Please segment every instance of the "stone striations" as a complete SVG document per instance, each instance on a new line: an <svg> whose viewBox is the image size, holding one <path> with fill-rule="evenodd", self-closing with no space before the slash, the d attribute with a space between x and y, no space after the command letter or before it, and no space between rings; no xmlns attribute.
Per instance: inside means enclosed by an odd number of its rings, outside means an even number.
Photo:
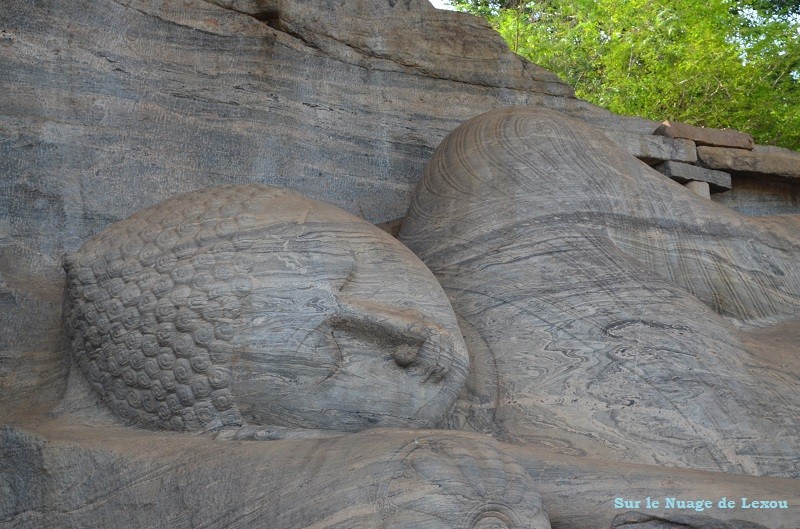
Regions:
<svg viewBox="0 0 800 529"><path fill-rule="evenodd" d="M11 0L0 11L0 225L0 296L3 333L0 337L0 381L14 386L15 407L28 397L43 400L63 388L63 376L53 376L58 370L60 302L42 291L57 293L63 289L62 256L114 221L181 193L224 184L259 183L292 188L375 222L400 218L407 208L411 190L437 143L460 122L491 108L512 104L548 105L571 114L611 118L613 114L571 97L572 89L551 74L513 55L499 36L477 17L434 10L425 0L365 2L346 0L327 3L325 10L300 1L262 2L192 0L178 3L141 0L47 0L39 3ZM16 377L10 368L24 361L38 378ZM27 280L19 282L18 263L36 260Z"/></svg>
<svg viewBox="0 0 800 529"><path fill-rule="evenodd" d="M493 111L469 121L453 132L436 151L419 186L399 236L437 275L453 303L475 365L491 366L497 388L475 388L464 407L466 423L509 440L550 447L555 452L615 460L751 474L800 477L798 418L800 414L797 367L784 359L792 351L780 348L756 356L736 329L796 320L800 315L800 247L796 218L753 220L699 197L620 151L601 134L583 124L545 109L518 108ZM476 412L487 401L495 404L486 419Z"/></svg>
<svg viewBox="0 0 800 529"><path fill-rule="evenodd" d="M765 526L757 523L739 520L722 521L706 515L696 515L678 514L661 516L636 512L628 512L618 516L612 523L611 529L740 529L770 529Z"/></svg>
<svg viewBox="0 0 800 529"><path fill-rule="evenodd" d="M713 200L742 213L755 216L782 214L797 214L800 210L800 182L795 176L800 170L800 153L787 149L773 146L755 145L751 153L733 150L725 156L709 151L703 150L703 157L710 162L732 167L732 189L728 192L715 194ZM777 171L787 176L754 172L743 172L748 166L762 170ZM745 160L745 164L740 164L738 160Z"/></svg>
<svg viewBox="0 0 800 529"><path fill-rule="evenodd" d="M297 0L189 0L179 3L148 0L47 0L34 4L25 0L9 0L0 14L0 174L0 254L26 259L35 255L36 289L57 292L62 289L61 257L112 222L178 194L222 184L259 183L293 188L312 198L327 201L376 223L404 215L412 188L437 144L459 123L492 108L513 105L546 106L601 127L628 152L652 164L672 160L694 163L693 141L653 136L658 122L613 114L572 97L572 89L548 72L515 56L483 20L465 14L435 10L424 0L366 2L351 0L327 2L325 9ZM0 259L0 297L4 329L29 328L0 335L0 379L9 384L14 377L10 369L24 352L32 373L57 371L59 303L40 299L15 279L14 265ZM36 374L50 389L26 387L28 376L16 379L15 394L24 398L57 393L63 378Z"/></svg>
<svg viewBox="0 0 800 529"><path fill-rule="evenodd" d="M520 465L499 450L499 444L486 437L454 432L420 431L381 431L322 439L260 442L216 441L212 439L105 427L77 428L49 424L39 430L10 427L0 428L0 472L4 485L0 501L0 529L61 529L67 527L127 527L150 528L198 527L213 529L346 529L398 528L467 529L501 526L512 529L551 529L535 483Z"/></svg>

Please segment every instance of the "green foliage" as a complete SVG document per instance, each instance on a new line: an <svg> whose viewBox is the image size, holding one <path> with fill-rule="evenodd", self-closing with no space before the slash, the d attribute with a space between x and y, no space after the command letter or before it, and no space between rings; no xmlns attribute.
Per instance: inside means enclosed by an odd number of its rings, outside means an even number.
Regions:
<svg viewBox="0 0 800 529"><path fill-rule="evenodd" d="M800 14L800 0L749 0L747 3L753 8L764 14L781 15Z"/></svg>
<svg viewBox="0 0 800 529"><path fill-rule="evenodd" d="M684 0L543 0L513 3L484 0L453 0L455 7L485 16L518 54L555 72L575 87L578 96L621 114L637 115L657 120L670 119L710 127L728 127L749 132L761 143L781 145L800 150L800 22L778 10L797 5L800 0L784 1Z"/></svg>

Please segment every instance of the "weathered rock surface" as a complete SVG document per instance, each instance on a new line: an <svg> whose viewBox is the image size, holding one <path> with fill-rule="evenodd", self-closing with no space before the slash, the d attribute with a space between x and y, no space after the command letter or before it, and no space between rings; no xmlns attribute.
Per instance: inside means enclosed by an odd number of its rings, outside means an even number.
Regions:
<svg viewBox="0 0 800 529"><path fill-rule="evenodd" d="M710 199L710 187L708 182L705 182L692 180L683 185L699 196L706 199Z"/></svg>
<svg viewBox="0 0 800 529"><path fill-rule="evenodd" d="M776 149L751 151L740 149L701 146L697 148L699 163L706 167L730 172L763 174L789 178L800 178L800 156L790 151Z"/></svg>
<svg viewBox="0 0 800 529"><path fill-rule="evenodd" d="M496 87L561 96L572 96L574 91L554 74L511 53L505 44L484 21L467 14L436 10L425 0L410 0L401 4L392 1L375 4L349 0L336 0L321 10L316 4L296 1L216 0L209 3L241 13L245 13L270 26L300 39L307 45L340 62L365 68L400 72L487 87ZM146 1L137 0L128 4L158 16L166 16L178 23L186 23L185 8L172 8ZM196 11L196 19L213 14ZM451 34L453 38L441 39L442 34ZM351 16L334 16L347 11ZM238 27L234 27L232 33L239 35Z"/></svg>
<svg viewBox="0 0 800 529"><path fill-rule="evenodd" d="M748 134L730 129L719 129L698 127L679 122L664 121L656 130L654 134L672 138L680 138L689 139L695 142L698 146L702 145L724 147L729 147L743 149L752 150L754 146L753 138Z"/></svg>
<svg viewBox="0 0 800 529"><path fill-rule="evenodd" d="M793 177L786 178L777 175L740 171L744 167L737 167L733 170L731 191L713 196L713 200L746 215L759 216L781 214L800 214L800 180ZM754 145L752 154L758 156L765 154L774 159L767 164L754 162L749 158L751 166L765 170L777 169L789 174L795 174L800 166L800 153L776 146ZM738 156L742 153L734 153Z"/></svg>
<svg viewBox="0 0 800 529"><path fill-rule="evenodd" d="M540 446L505 446L506 451L513 456L534 476L553 527L560 529L610 528L623 509L615 508L615 499L620 498L640 501L644 507L647 496L662 502L667 497L685 500L711 499L716 506L703 512L717 523L738 520L761 524L771 529L795 529L800 495L797 480L726 474L665 467L616 463L583 457L556 455ZM785 509L760 510L740 508L742 497L787 500L789 508ZM648 514L668 518L700 514L695 511L662 509L654 509ZM718 509L716 503L724 496L737 501L736 509Z"/></svg>
<svg viewBox="0 0 800 529"><path fill-rule="evenodd" d="M761 523L770 529L795 529L798 492L796 481L606 462L580 457L555 455L537 446L513 446L463 432L378 430L316 439L261 441L220 441L181 434L148 432L104 426L46 420L24 427L7 427L0 431L1 475L4 493L0 498L0 529L33 529L71 527L176 527L195 526L215 528L386 527L460 528L464 527L547 528L546 519L557 529L609 528L620 513L613 504L620 493L634 498L663 495L684 499L759 496L791 500L792 509L764 511L738 509L713 511L715 523L736 519ZM660 513L665 518L684 513Z"/></svg>
<svg viewBox="0 0 800 529"><path fill-rule="evenodd" d="M712 200L743 214L751 216L760 216L784 214L797 214L800 210L800 181L784 178L765 175L749 174L733 174L732 179L732 189L724 193L719 193L712 195Z"/></svg>
<svg viewBox="0 0 800 529"><path fill-rule="evenodd" d="M656 121L634 116L628 116L611 114L606 116L588 115L581 116L581 119L596 128L611 131L617 131L647 135L652 135L661 124Z"/></svg>
<svg viewBox="0 0 800 529"><path fill-rule="evenodd" d="M39 529L128 527L273 528L403 528L458 529L498 527L533 529L550 529L532 478L516 461L499 451L497 443L485 437L453 432L374 430L366 433L312 440L268 441L218 441L181 434L145 432L113 427L71 427L56 423L28 429L6 427L0 430L0 491L0 529Z"/></svg>
<svg viewBox="0 0 800 529"><path fill-rule="evenodd" d="M481 430L520 443L512 446L465 433L375 431L344 436L328 431L259 425L257 414L246 412L215 440L183 433L155 433L108 425L116 422L163 428L145 407L147 354L133 386L111 374L140 396L134 417L120 419L103 411L108 402L98 353L83 345L86 375L74 368L68 385L61 310L65 281L61 257L117 220L182 193L223 184L257 183L291 187L379 223L403 215L413 186L436 145L459 123L488 109L510 105L543 105L589 122L647 161L691 158L693 141L650 137L659 123L613 114L571 97L571 89L547 72L515 57L482 20L434 10L424 1L335 0L322 7L299 1L193 0L179 3L145 0L7 0L0 11L0 357L0 421L20 424L0 434L0 527L404 527L546 527L537 489L555 528L611 527L614 495L680 494L688 498L754 494L790 499L793 511L714 513L718 519L745 519L777 529L796 529L797 480L723 474L612 462L625 448L624 436L639 435L626 459L756 473L792 474L796 468L797 396L797 383L795 350L800 336L796 323L744 332L748 320L769 324L787 318L794 301L795 248L784 249L798 232L792 219L765 220L754 234L741 217L714 213L699 226L685 221L688 191L634 184L605 213L605 234L626 256L603 244L575 250L573 239L557 235L542 246L562 245L561 277L545 265L543 285L566 290L551 322L525 320L539 305L496 307L483 335L462 318L472 350L467 389L445 420L447 428ZM497 376L528 352L513 334L499 345L494 327L519 323L531 330L532 354L546 342L544 362L519 371L513 385ZM575 432L566 443L559 432L570 409L594 405L599 438ZM601 346L580 333L584 322L618 319L609 297L636 316L632 324L597 333ZM188 355L190 374L201 382L180 394L201 401L211 379L204 355ZM580 269L580 257L600 247L617 260L576 274L572 291L564 274ZM376 377L368 394L383 404L418 396L381 393L398 380ZM574 199L590 204L617 181L611 176ZM539 224L511 229L513 243L488 248L501 256ZM515 201L493 200L482 221L488 226ZM657 210L655 220L642 219L624 209L639 201ZM609 368L596 383L579 376L591 361ZM302 424L331 427L337 422L312 409ZM538 399L532 432L519 410ZM687 294L687 288L730 318L724 321ZM598 233L573 214L579 238ZM658 396L639 390L644 383L669 384ZM725 246L731 229L751 246ZM391 262L397 255L365 253L358 258ZM661 284L663 260L680 263ZM351 233L378 242L384 237L360 228ZM647 327L650 322L673 322L691 329ZM176 317L165 322L176 330L193 320ZM792 157L786 151L758 146L753 151ZM683 253L675 251L698 238L708 241ZM512 352L510 359L487 353L488 347ZM44 415L60 399L57 422ZM612 341L615 346L605 358L593 356ZM716 266L726 274L690 275ZM229 314L257 316L251 305ZM543 207L569 206L561 195ZM491 300L515 295L516 283ZM422 276L404 294L429 284ZM656 359L670 365L650 373ZM491 262L483 289L493 283ZM680 407L695 398L697 411ZM656 197L630 195L657 189ZM587 296L576 305L570 292ZM497 241L510 241L499 227ZM652 423L632 424L654 414ZM165 252L187 250L167 244ZM242 439L285 439L251 443Z"/></svg>
<svg viewBox="0 0 800 529"><path fill-rule="evenodd" d="M226 182L292 183L307 195L338 204L373 221L396 218L404 212L409 189L434 146L458 123L485 109L506 104L550 104L568 111L606 116L611 114L570 97L573 90L550 73L515 56L485 22L469 15L435 10L426 1L362 3L351 1L335 2L322 10L303 2L207 2L200 0L178 4L143 1L61 2L55 0L33 8L27 1L11 2L3 12L3 115L5 172L14 176L13 185L20 186L24 175L38 175L26 183L31 190L50 194L69 220L61 220L76 242L112 219L118 219L179 192ZM109 200L110 193L80 194L80 189L101 189L98 183L122 195L135 190L125 201Z"/></svg>
<svg viewBox="0 0 800 529"><path fill-rule="evenodd" d="M757 144L753 146L753 151L757 153L768 153L777 154L795 159L800 163L800 152L795 151L783 147L768 145L761 145Z"/></svg>
<svg viewBox="0 0 800 529"><path fill-rule="evenodd" d="M680 529L684 528L693 529L770 529L764 525L740 520L721 521L709 516L678 514L680 515L663 516L633 512L623 514L616 518L610 529Z"/></svg>
<svg viewBox="0 0 800 529"><path fill-rule="evenodd" d="M425 0L364 2L348 0L327 3L325 8L302 2L95 0L7 0L0 11L0 235L0 328L0 378L5 411L39 400L45 407L64 389L59 329L62 282L61 257L113 222L181 193L224 184L259 183L293 188L312 198L332 203L376 223L404 215L413 186L438 142L459 123L491 108L513 104L548 105L574 115L619 121L613 114L571 97L571 89L551 74L516 57L484 21L462 14L433 10Z"/></svg>
<svg viewBox="0 0 800 529"><path fill-rule="evenodd" d="M668 161L654 167L655 169L662 173L679 182L684 183L691 181L707 182L712 185L715 191L726 191L731 189L731 175L722 171L717 171L675 161Z"/></svg>
<svg viewBox="0 0 800 529"><path fill-rule="evenodd" d="M452 301L475 366L487 366L496 387L473 387L464 410L478 402L493 404L465 416L462 424L515 442L548 446L557 452L614 460L761 475L799 477L800 395L795 389L800 376L790 348L755 354L737 329L796 320L800 314L800 274L795 264L800 257L797 218L752 220L705 200L620 151L601 134L562 115L542 109L518 108L489 112L460 126L440 145L427 168L399 236L436 274Z"/></svg>
<svg viewBox="0 0 800 529"><path fill-rule="evenodd" d="M15 408L21 413L46 411L56 402L63 392L67 373L67 357L63 346L61 307L63 303L64 277L59 258L43 254L34 250L24 241L8 241L0 227L0 289L0 417Z"/></svg>
<svg viewBox="0 0 800 529"><path fill-rule="evenodd" d="M396 238L402 225L402 218L398 218L400 219L396 219L382 223L375 225Z"/></svg>

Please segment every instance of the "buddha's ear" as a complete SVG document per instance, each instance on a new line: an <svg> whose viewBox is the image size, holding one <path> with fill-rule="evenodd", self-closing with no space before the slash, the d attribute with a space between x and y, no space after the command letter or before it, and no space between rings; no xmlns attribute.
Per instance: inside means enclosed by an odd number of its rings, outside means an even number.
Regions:
<svg viewBox="0 0 800 529"><path fill-rule="evenodd" d="M417 309L399 309L365 299L357 299L345 296L338 296L340 309L332 319L332 323L340 327L360 328L385 335L390 339L415 343L421 345L434 333L442 333L446 332L442 327L436 324L427 322L426 316Z"/></svg>
<svg viewBox="0 0 800 529"><path fill-rule="evenodd" d="M424 366L430 378L442 380L452 368L463 376L467 372L468 361L466 351L459 351L461 336L455 337L444 327L432 321L422 312L414 308L398 308L389 306L366 299L355 299L339 295L340 309L328 319L331 326L369 334L373 338L393 345L395 362L401 367Z"/></svg>

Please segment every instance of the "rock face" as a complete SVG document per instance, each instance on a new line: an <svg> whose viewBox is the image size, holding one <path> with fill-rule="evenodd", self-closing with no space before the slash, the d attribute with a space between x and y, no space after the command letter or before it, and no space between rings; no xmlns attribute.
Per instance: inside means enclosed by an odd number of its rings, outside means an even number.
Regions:
<svg viewBox="0 0 800 529"><path fill-rule="evenodd" d="M720 204L747 215L754 216L760 216L786 214L796 214L800 205L800 183L785 178L763 175L733 174L731 178L731 190L727 192L714 194L712 199Z"/></svg>
<svg viewBox="0 0 800 529"><path fill-rule="evenodd" d="M752 150L718 147L698 147L699 164L705 167L723 170L732 174L732 188L730 192L715 195L714 200L726 206L748 215L759 216L781 214L797 214L800 210L800 153L778 147L756 145Z"/></svg>
<svg viewBox="0 0 800 529"><path fill-rule="evenodd" d="M0 429L0 455L5 475L17 478L4 483L0 504L0 529L40 529L126 527L286 528L367 529L375 527L449 529L478 529L498 527L518 529L551 529L534 482L519 464L498 450L497 443L483 436L429 431L376 431L327 439L260 442L222 442L185 435L158 434L118 428L74 428L52 425L44 433L11 428Z"/></svg>
<svg viewBox="0 0 800 529"><path fill-rule="evenodd" d="M716 512L702 526L740 519L779 529L796 529L797 480L755 475L797 476L797 283L797 225L792 217L753 221L703 201L634 160L695 163L698 140L654 135L658 122L618 116L574 98L571 89L551 74L514 56L483 21L463 14L435 11L424 1L188 0L180 3L145 0L6 0L0 14L0 424L12 424L0 430L0 529L78 527L481 528L574 529L613 525L616 495L752 496L789 500L788 510ZM326 200L375 223L400 218L436 145L459 123L489 109L512 105L552 108L598 128L617 145L559 117L532 136L539 144L511 159L515 193L481 189L421 229L421 211L404 235L420 235L428 258L466 257L440 267L469 347L469 365L439 285L413 256L364 222L314 200ZM762 193L737 166L733 173L732 205L744 211ZM796 191L774 184L770 211L793 212ZM637 464L622 460L747 473L751 476ZM444 430L360 429L376 425L440 427ZM491 179L506 157L478 166ZM752 152L793 157L785 151L756 145ZM264 184L294 189L313 200L264 188ZM514 280L529 273L535 262L534 286ZM535 183L520 162L535 162ZM224 184L226 191L188 193Z"/></svg>
<svg viewBox="0 0 800 529"><path fill-rule="evenodd" d="M699 196L703 198L710 199L710 187L708 182L698 181L693 180L686 183L685 186Z"/></svg>
<svg viewBox="0 0 800 529"><path fill-rule="evenodd" d="M653 135L658 122L615 115L572 97L572 90L550 73L513 55L484 21L464 14L436 11L425 0L365 2L350 0L329 1L324 8L301 1L192 0L180 3L139 0L47 0L34 4L26 0L9 0L0 14L0 173L0 305L0 384L13 389L15 408L53 404L62 390L65 370L59 336L63 254L77 249L85 240L115 221L176 195L221 184L258 183L294 188L310 198L328 201L376 223L401 217L407 208L411 191L435 147L458 124L489 109L509 105L543 105L580 118L604 130L630 152L653 163L671 159L694 161L692 141ZM791 212L797 208L789 199L768 208L753 208L749 184L727 203L747 212ZM773 195L758 194L771 204Z"/></svg>
<svg viewBox="0 0 800 529"><path fill-rule="evenodd" d="M213 440L185 434L157 433L120 427L71 425L47 420L25 428L7 427L0 430L3 493L0 497L0 529L44 529L77 526L90 528L115 527L306 528L389 527L546 529L546 517L555 529L609 528L625 519L612 507L618 491L638 498L660 493L683 498L714 498L717 494L738 498L758 492L763 498L797 498L797 485L793 480L728 475L671 468L616 464L569 456L554 456L539 447L510 446L482 436L460 432L374 430L340 437L262 442ZM725 527L723 520L742 519L774 529L795 529L796 511L789 509L767 512L737 509L704 517L703 529ZM660 517L684 522L697 516L664 514Z"/></svg>
<svg viewBox="0 0 800 529"><path fill-rule="evenodd" d="M619 516L612 525L610 529L679 529L683 528L696 529L769 529L763 525L751 522L736 520L725 522L701 515L681 515L664 517L635 512L631 512Z"/></svg>
<svg viewBox="0 0 800 529"><path fill-rule="evenodd" d="M320 5L297 1L190 1L178 3L141 0L48 0L39 3L9 0L0 11L0 193L0 383L15 397L2 403L19 409L54 403L62 390L65 371L59 326L63 284L62 257L113 222L166 199L198 189L237 183L258 183L292 188L311 198L332 203L374 222L396 219L405 213L412 188L437 143L459 123L490 108L513 104L544 104L577 115L593 116L610 125L619 121L613 114L571 97L573 90L550 73L515 56L485 22L467 15L434 10L425 0L368 2L341 0Z"/></svg>
<svg viewBox="0 0 800 529"><path fill-rule="evenodd" d="M64 319L73 358L102 401L129 424L153 429L187 431L249 425L262 425L356 431L379 426L434 428L442 424L464 385L468 366L467 352L449 302L429 270L401 244L380 229L337 208L277 188L249 185L223 187L191 193L151 207L107 228L67 258L68 297Z"/></svg>
<svg viewBox="0 0 800 529"><path fill-rule="evenodd" d="M418 187L399 236L432 270L451 297L475 365L492 366L496 387L473 388L469 401L494 403L487 420L474 412L464 419L465 424L515 442L550 446L553 451L615 460L762 475L800 477L800 429L796 428L800 398L795 388L799 369L785 359L792 349L755 354L736 329L790 321L800 316L800 275L795 264L800 255L796 219L753 221L699 197L621 152L601 134L576 121L543 109L517 108L490 112L461 125L437 149Z"/></svg>
<svg viewBox="0 0 800 529"><path fill-rule="evenodd" d="M178 4L144 1L62 2L55 0L33 8L28 2L13 2L3 11L3 65L5 170L13 176L16 193L52 195L53 214L61 212L60 223L72 238L67 248L107 223L181 192L232 182L289 183L309 196L331 202L376 222L403 215L409 191L432 148L458 123L489 108L506 104L547 104L590 114L609 114L570 97L573 90L550 73L513 55L487 24L472 16L434 10L426 1L365 3L353 0L332 2L323 9L305 2L209 2L198 0ZM112 192L86 193L101 188Z"/></svg>

